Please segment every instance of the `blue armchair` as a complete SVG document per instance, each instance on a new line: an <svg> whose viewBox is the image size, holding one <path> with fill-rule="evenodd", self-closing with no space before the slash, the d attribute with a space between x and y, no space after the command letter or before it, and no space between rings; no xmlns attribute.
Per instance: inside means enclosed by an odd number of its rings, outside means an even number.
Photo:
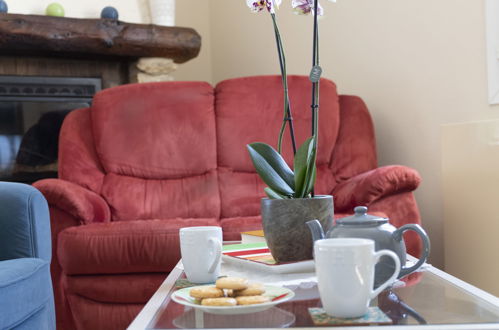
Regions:
<svg viewBox="0 0 499 330"><path fill-rule="evenodd" d="M51 246L49 212L46 200L38 190L29 185L14 183L0 182L0 329L31 329L48 330L55 329L55 316L52 284L50 274Z"/></svg>

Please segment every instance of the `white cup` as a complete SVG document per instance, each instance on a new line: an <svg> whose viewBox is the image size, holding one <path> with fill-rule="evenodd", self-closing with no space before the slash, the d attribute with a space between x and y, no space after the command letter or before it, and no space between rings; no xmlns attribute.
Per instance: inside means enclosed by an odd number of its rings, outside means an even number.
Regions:
<svg viewBox="0 0 499 330"><path fill-rule="evenodd" d="M191 282L196 283L210 283L215 282L220 273L220 266L222 246L222 231L221 227L211 226L204 226L200 227L189 227L181 228L179 232L182 262L187 279Z"/></svg>
<svg viewBox="0 0 499 330"><path fill-rule="evenodd" d="M334 238L332 239L324 239L316 241L314 245L314 256L319 292L323 307L327 314L335 317L346 318L359 317L367 313L370 300L374 298L384 289L395 281L400 270L400 260L394 252L387 250L375 251L374 240L353 238ZM375 290L373 290L374 282L374 268L380 257L386 255L395 261L395 270L392 276Z"/></svg>

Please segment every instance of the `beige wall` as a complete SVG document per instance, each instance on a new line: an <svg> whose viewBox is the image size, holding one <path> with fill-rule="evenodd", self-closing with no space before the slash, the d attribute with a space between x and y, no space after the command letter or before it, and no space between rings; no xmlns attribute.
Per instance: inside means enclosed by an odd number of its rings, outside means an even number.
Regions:
<svg viewBox="0 0 499 330"><path fill-rule="evenodd" d="M445 263L446 271L458 275L458 277L492 293L499 296L499 284L497 280L499 275L499 264L497 260L499 224L499 216L495 208L498 203L499 170L499 120L490 120L444 125L442 129L442 160L443 200L445 219Z"/></svg>
<svg viewBox="0 0 499 330"><path fill-rule="evenodd" d="M66 17L89 18L99 18L101 10L106 6L113 6L118 9L120 16L120 20L135 23L142 23L144 17L148 17L148 13L143 11L142 0L106 0L105 2L98 0L87 0L83 1L67 0L23 0L21 1L6 1L9 8L9 13L27 14L44 15L46 7L51 3L56 2L60 3L64 7L65 11Z"/></svg>
<svg viewBox="0 0 499 330"><path fill-rule="evenodd" d="M375 121L380 165L401 164L416 168L422 174L423 182L416 194L422 214L424 226L430 234L433 248L431 261L438 266L443 266L443 215L441 180L441 137L440 128L442 124L499 117L499 108L487 105L484 21L484 3L477 0L425 0L411 1L389 0L339 0L336 4L323 1L327 16L320 21L321 37L321 61L325 77L335 80L341 93L361 95L370 108ZM211 22L213 71L213 81L244 75L278 73L278 68L270 18L263 13L251 15L243 1L210 0L212 8ZM290 73L307 74L310 68L311 18L294 16L290 12L289 3L285 2L278 12Z"/></svg>
<svg viewBox="0 0 499 330"><path fill-rule="evenodd" d="M177 71L173 75L176 80L195 80L211 82L212 80L212 41L210 23L210 14L211 10L210 1L204 0L176 0L176 25L190 27L194 28L202 37L202 46L198 57L184 64L180 65Z"/></svg>

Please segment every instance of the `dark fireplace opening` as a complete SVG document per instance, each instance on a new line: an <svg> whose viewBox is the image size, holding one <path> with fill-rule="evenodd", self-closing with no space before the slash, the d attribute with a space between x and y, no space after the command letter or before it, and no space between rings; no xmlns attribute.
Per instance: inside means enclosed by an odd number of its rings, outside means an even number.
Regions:
<svg viewBox="0 0 499 330"><path fill-rule="evenodd" d="M61 126L66 115L73 110L90 106L94 94L101 89L101 78L91 78L42 77L24 76L0 76L0 180L28 183L45 178L57 177L57 165L58 139Z"/></svg>

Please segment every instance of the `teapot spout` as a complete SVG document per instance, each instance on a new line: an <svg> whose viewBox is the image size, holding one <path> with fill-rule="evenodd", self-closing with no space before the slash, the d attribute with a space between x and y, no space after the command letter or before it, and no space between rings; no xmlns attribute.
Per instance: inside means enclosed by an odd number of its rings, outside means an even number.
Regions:
<svg viewBox="0 0 499 330"><path fill-rule="evenodd" d="M317 219L316 219L306 222L306 224L309 228L310 229L313 241L314 241L325 238L325 234L323 229L320 223Z"/></svg>

